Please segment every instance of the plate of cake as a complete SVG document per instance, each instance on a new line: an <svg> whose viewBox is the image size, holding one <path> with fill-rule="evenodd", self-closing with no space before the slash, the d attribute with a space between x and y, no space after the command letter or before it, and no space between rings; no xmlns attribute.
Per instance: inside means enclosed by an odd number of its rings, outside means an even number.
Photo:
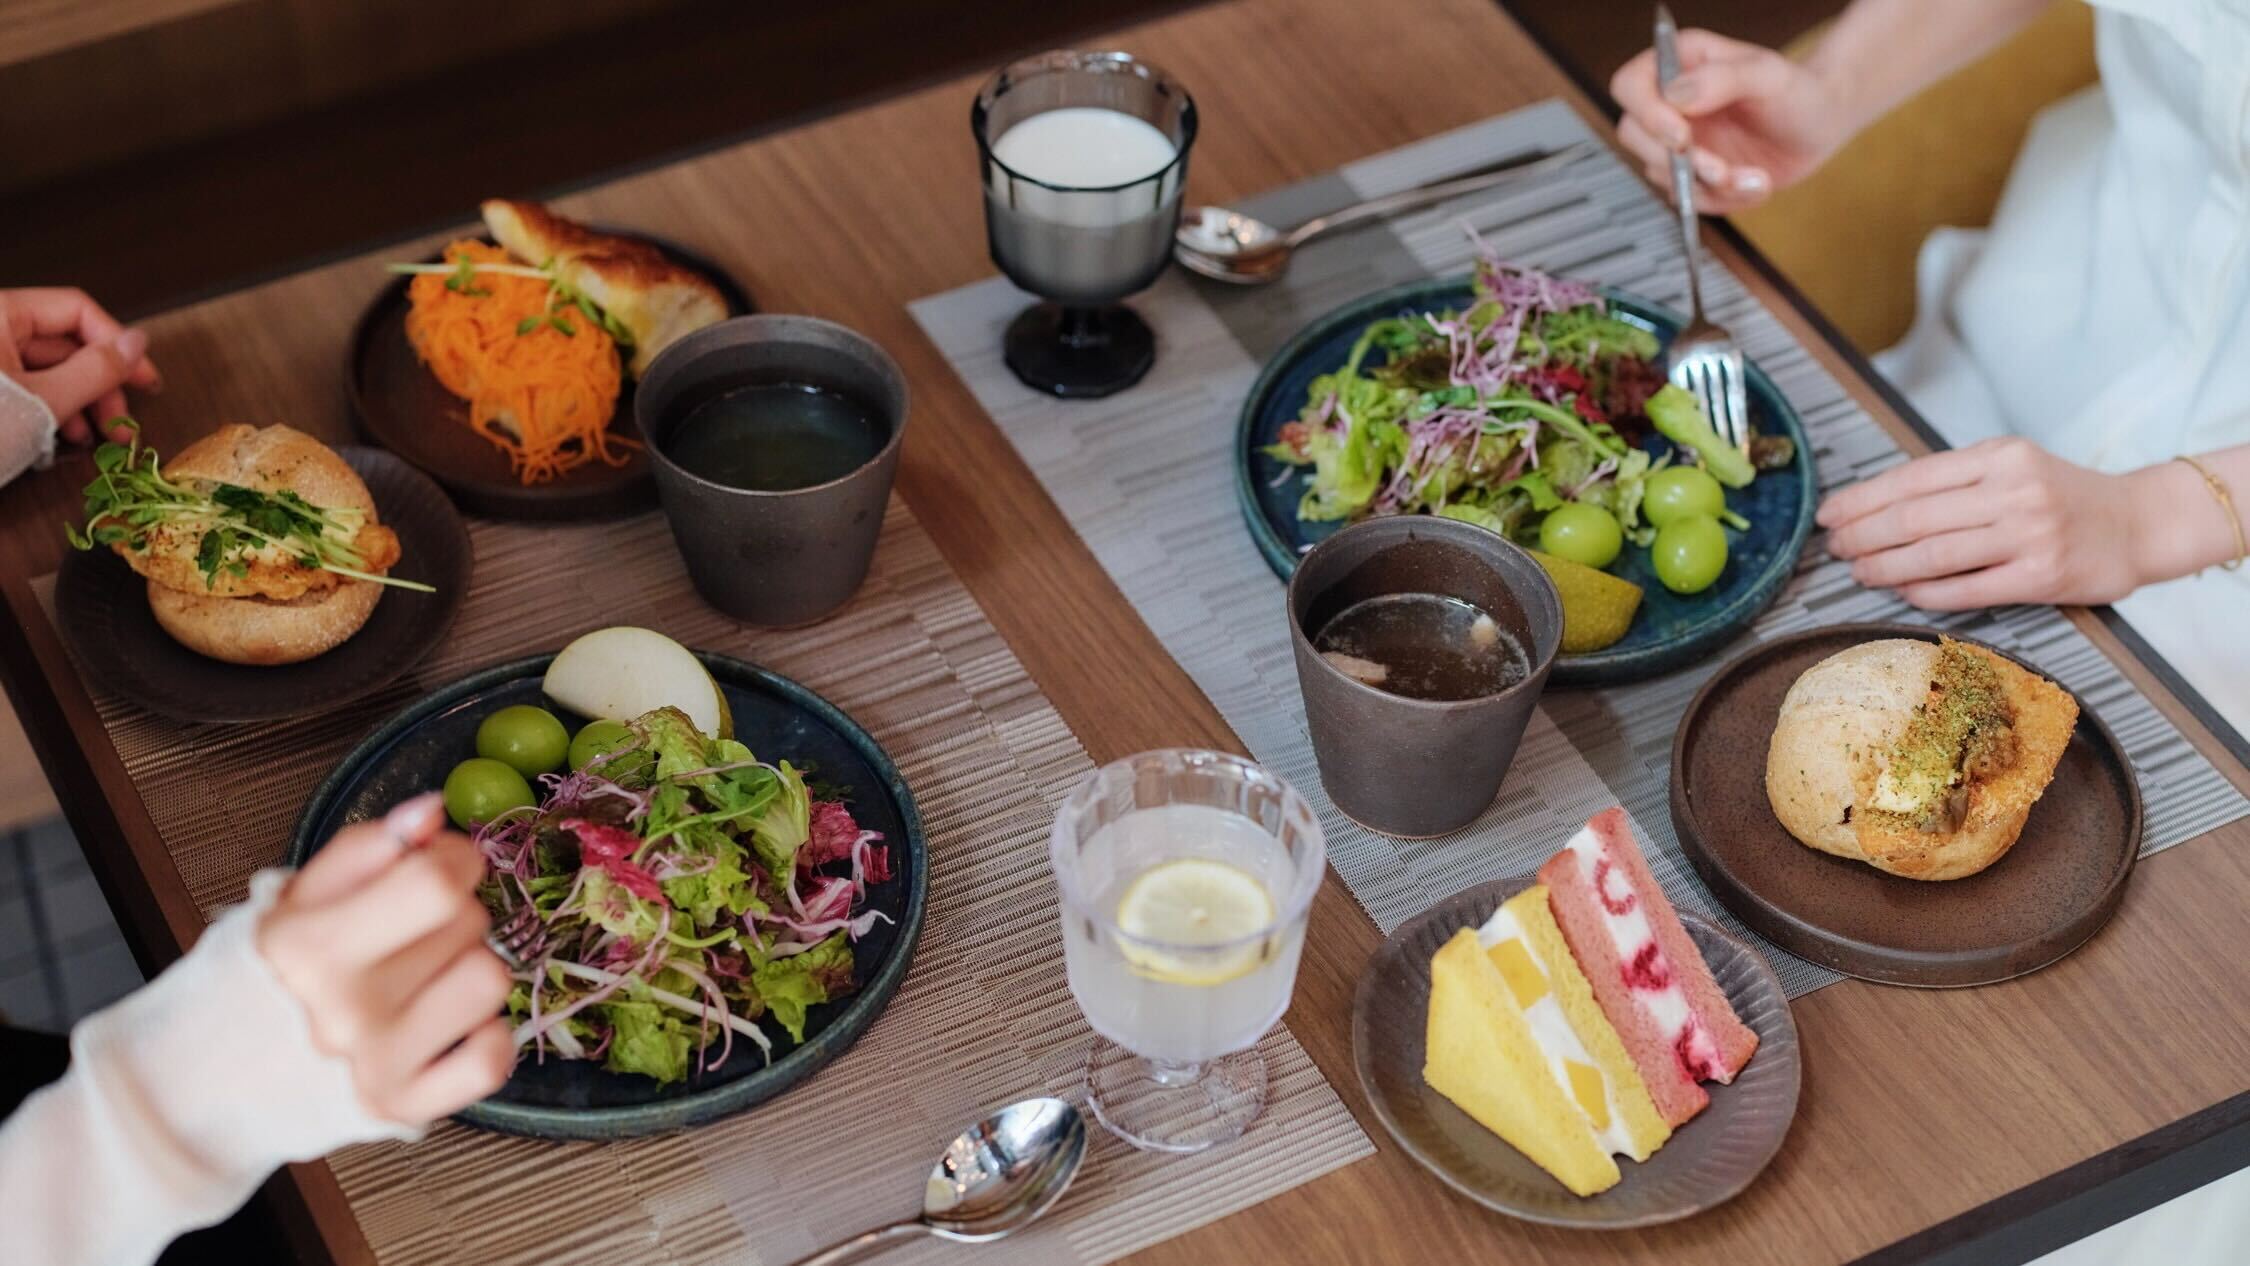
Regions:
<svg viewBox="0 0 2250 1266"><path fill-rule="evenodd" d="M1492 1209L1531 1221L1592 1229L1644 1226L1683 1218L1722 1203L1746 1187L1776 1154L1795 1114L1801 1076L1797 1035L1780 982L1756 951L1705 920L1675 911L1643 858L1626 813L1615 807L1595 817L1533 875L1493 881L1456 894L1397 929L1373 957L1356 993L1353 1032L1359 1078L1380 1120L1408 1153L1460 1193Z"/></svg>

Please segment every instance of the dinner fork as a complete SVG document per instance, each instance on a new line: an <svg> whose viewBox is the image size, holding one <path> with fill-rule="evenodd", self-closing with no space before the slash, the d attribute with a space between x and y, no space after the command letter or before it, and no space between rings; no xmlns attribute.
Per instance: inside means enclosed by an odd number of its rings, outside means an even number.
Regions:
<svg viewBox="0 0 2250 1266"><path fill-rule="evenodd" d="M1670 154L1670 166L1688 282L1689 320L1670 345L1669 380L1693 394L1723 440L1748 456L1751 438L1746 395L1744 356L1732 334L1707 318L1700 291L1701 252L1693 193L1694 176L1691 159L1683 149ZM1679 73L1676 24L1666 5L1656 6L1655 43L1659 88L1667 91Z"/></svg>
<svg viewBox="0 0 2250 1266"><path fill-rule="evenodd" d="M529 903L518 907L487 935L487 944L511 970L521 970L542 957L548 947L549 929L545 921Z"/></svg>

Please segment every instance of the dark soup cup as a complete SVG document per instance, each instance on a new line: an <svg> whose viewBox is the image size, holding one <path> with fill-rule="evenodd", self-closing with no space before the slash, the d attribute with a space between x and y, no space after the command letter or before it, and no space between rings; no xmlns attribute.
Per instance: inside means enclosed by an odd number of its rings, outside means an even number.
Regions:
<svg viewBox="0 0 2250 1266"><path fill-rule="evenodd" d="M636 420L650 453L662 505L697 591L717 610L754 626L791 627L821 620L849 600L866 576L886 512L907 416L907 384L897 364L875 343L836 323L799 315L752 315L730 319L681 338L655 358L634 398ZM753 414L731 431L705 432L692 460L685 441L713 407L747 392L777 393L759 398L784 410L778 427L764 428ZM818 473L801 480L763 480L787 457Z"/></svg>
<svg viewBox="0 0 2250 1266"><path fill-rule="evenodd" d="M1288 587L1288 604L1297 672L1321 779L1332 802L1350 819L1374 831L1406 839L1450 834L1473 822L1494 800L1547 679L1560 642L1560 597L1544 569L1528 553L1491 531L1465 522L1425 516L1394 516L1366 521L1335 533L1304 556ZM1463 698L1419 698L1367 683L1368 665L1338 665L1316 645L1330 621L1365 602L1397 595L1432 595L1477 607L1499 627L1480 631L1477 648L1521 655L1510 672L1493 678L1497 689Z"/></svg>

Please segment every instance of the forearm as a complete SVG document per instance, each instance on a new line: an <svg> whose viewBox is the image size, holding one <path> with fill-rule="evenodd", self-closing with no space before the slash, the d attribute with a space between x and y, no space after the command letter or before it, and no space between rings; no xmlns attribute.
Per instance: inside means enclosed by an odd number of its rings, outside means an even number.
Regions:
<svg viewBox="0 0 2250 1266"><path fill-rule="evenodd" d="M11 1254L49 1266L149 1262L176 1234L218 1221L240 1205L271 1170L286 1160L308 1159L351 1141L410 1134L361 1111L347 1066L314 1050L301 1009L273 977L251 943L255 918L273 887L267 882L250 907L215 923L192 953L144 989L81 1024L72 1037L73 1065L63 1080L31 1097L0 1128L0 1227L6 1227Z"/></svg>
<svg viewBox="0 0 2250 1266"><path fill-rule="evenodd" d="M2243 540L2238 534L2237 516L2250 511L2250 444L2195 455L2196 462L2221 484L2232 503L2232 513L2195 467L2184 461L2168 461L2137 470L2124 476L2136 569L2145 584L2174 579L2233 561L2240 556Z"/></svg>
<svg viewBox="0 0 2250 1266"><path fill-rule="evenodd" d="M1856 132L1939 79L1994 48L2050 6L2051 0L1854 0L1806 59L1805 65L1828 81L1849 115L1850 131Z"/></svg>

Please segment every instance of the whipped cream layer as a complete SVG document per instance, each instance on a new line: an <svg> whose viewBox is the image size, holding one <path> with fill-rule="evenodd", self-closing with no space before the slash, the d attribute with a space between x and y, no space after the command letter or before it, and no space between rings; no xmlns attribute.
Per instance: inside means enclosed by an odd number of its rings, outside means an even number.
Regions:
<svg viewBox="0 0 2250 1266"><path fill-rule="evenodd" d="M1616 1095L1608 1077L1585 1048L1556 999L1552 983L1552 969L1540 957L1515 914L1504 905L1478 931L1479 947L1490 953L1494 947L1512 940L1546 980L1537 998L1521 1007L1551 1076L1565 1098L1576 1108L1600 1143L1611 1154L1632 1155L1632 1145ZM1599 1082L1607 1124L1599 1127L1575 1087L1570 1066L1590 1069Z"/></svg>

